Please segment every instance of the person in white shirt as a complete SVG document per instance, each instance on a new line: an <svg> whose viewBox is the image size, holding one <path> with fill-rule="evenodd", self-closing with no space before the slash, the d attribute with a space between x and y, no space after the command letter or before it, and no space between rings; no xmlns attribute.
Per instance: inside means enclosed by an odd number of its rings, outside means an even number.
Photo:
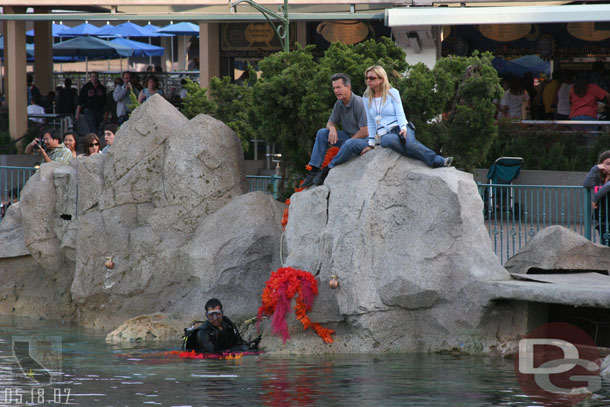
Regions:
<svg viewBox="0 0 610 407"><path fill-rule="evenodd" d="M41 105L40 95L33 95L31 100L31 104L27 108L27 112L28 116L31 115L42 115L46 113L44 108ZM33 117L29 119L30 121L43 124L46 120L43 118Z"/></svg>
<svg viewBox="0 0 610 407"><path fill-rule="evenodd" d="M122 73L123 85L116 85L113 92L113 98L117 104L116 111L117 109L117 117L119 125L125 122L129 117L129 110L128 106L131 104L130 99L130 95L132 87L132 82L131 84L132 77L131 72L127 71Z"/></svg>

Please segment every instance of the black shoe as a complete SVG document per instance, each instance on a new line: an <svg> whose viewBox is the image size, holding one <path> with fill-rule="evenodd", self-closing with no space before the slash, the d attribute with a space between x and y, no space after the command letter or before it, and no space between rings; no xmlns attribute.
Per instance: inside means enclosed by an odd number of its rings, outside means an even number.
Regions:
<svg viewBox="0 0 610 407"><path fill-rule="evenodd" d="M319 170L314 170L310 171L304 181L301 185L300 187L302 188L306 188L311 186L314 184L314 180L317 175L319 174L320 170L318 169Z"/></svg>
<svg viewBox="0 0 610 407"><path fill-rule="evenodd" d="M444 159L443 167L448 167L452 166L453 161L453 157L448 157Z"/></svg>
<svg viewBox="0 0 610 407"><path fill-rule="evenodd" d="M328 174L331 168L325 167L317 174L313 181L313 183L317 186L322 185Z"/></svg>

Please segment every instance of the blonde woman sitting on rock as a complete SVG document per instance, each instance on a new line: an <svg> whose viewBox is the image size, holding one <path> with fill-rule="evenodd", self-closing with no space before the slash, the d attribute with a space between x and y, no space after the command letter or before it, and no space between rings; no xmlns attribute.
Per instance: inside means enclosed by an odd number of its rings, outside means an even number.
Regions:
<svg viewBox="0 0 610 407"><path fill-rule="evenodd" d="M391 87L384 68L380 66L370 66L365 72L365 78L367 85L363 98L367 115L368 129L368 145L361 154L365 153L375 148L377 134L380 139L380 145L391 149L405 156L423 161L432 168L452 166L453 157L444 158L416 140L413 126L407 121L398 90Z"/></svg>

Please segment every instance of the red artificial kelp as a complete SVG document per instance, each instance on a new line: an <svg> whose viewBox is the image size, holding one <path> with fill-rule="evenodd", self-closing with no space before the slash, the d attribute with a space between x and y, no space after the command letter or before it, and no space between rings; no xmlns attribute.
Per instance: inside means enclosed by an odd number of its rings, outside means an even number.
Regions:
<svg viewBox="0 0 610 407"><path fill-rule="evenodd" d="M290 337L285 317L290 308L290 300L296 296L296 304L294 308L296 316L305 329L312 327L321 338L327 343L333 343L333 329L324 328L318 323L311 321L307 314L312 308L314 299L318 292L317 281L313 275L306 271L285 267L273 272L266 284L262 294L262 304L258 312L259 322L263 315L271 316L271 322L274 334L281 334L284 344Z"/></svg>

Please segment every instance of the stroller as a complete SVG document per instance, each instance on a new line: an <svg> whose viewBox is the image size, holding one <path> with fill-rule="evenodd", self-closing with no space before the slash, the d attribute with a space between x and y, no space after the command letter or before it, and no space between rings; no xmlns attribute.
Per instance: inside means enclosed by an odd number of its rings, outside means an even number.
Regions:
<svg viewBox="0 0 610 407"><path fill-rule="evenodd" d="M491 165L486 177L491 185L496 184L505 185L496 187L490 186L485 192L485 218L487 219L491 213L498 211L500 216L511 213L516 216L519 212L519 203L515 202L514 191L512 184L514 180L518 177L523 163L523 158L519 157L500 157Z"/></svg>

